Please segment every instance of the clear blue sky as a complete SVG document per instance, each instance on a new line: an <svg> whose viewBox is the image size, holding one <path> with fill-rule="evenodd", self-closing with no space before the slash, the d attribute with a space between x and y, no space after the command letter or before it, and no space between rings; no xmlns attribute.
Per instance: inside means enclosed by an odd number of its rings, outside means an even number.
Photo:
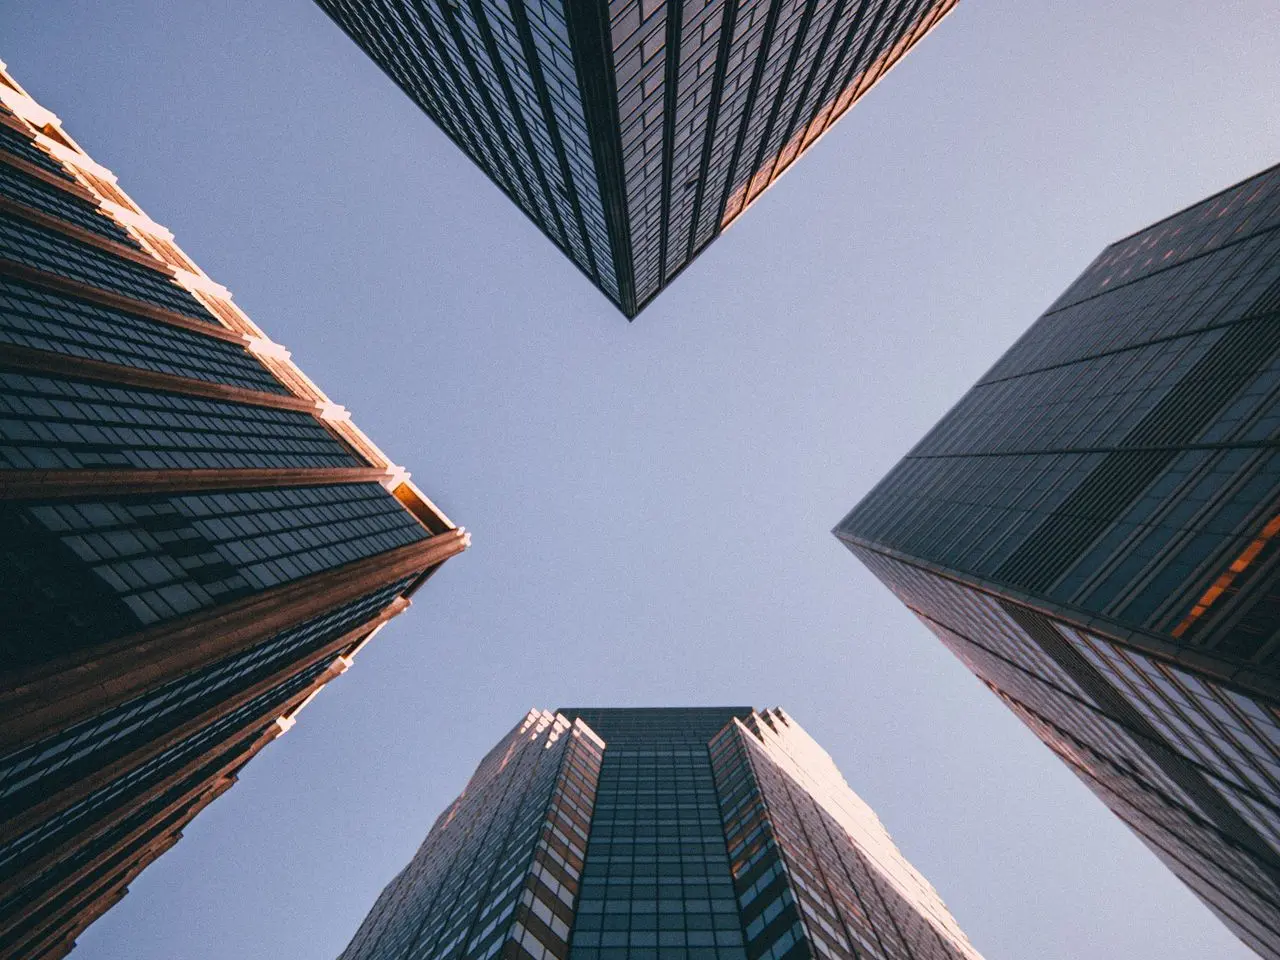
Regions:
<svg viewBox="0 0 1280 960"><path fill-rule="evenodd" d="M829 533L830 528L1076 276L1106 243L1280 159L1280 12L1273 0L967 0L667 292L630 325L308 0L121 1L3 0L0 58L181 244L474 537L474 541L245 774L81 941L78 960L331 959L489 746L531 705L783 704L823 743L990 960L1229 960L1251 956Z"/></svg>

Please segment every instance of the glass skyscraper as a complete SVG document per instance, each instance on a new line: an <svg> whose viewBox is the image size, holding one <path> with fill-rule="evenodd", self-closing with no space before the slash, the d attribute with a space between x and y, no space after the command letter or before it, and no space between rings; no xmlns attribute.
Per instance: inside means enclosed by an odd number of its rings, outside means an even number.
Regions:
<svg viewBox="0 0 1280 960"><path fill-rule="evenodd" d="M784 711L729 708L693 708L533 710L488 753L460 796L438 818L418 852L382 893L340 960L474 960L532 958L536 960L796 960L814 957L875 960L981 960L932 887L905 860L876 816L849 788L828 756Z"/></svg>
<svg viewBox="0 0 1280 960"><path fill-rule="evenodd" d="M1280 356L1280 167L1274 167L1109 246L1035 324L839 525L834 533L1249 945L1266 958L1280 958Z"/></svg>
<svg viewBox="0 0 1280 960"><path fill-rule="evenodd" d="M662 0L320 0L319 4L626 316L633 317L739 215L954 6L953 0Z"/></svg>
<svg viewBox="0 0 1280 960"><path fill-rule="evenodd" d="M323 392L182 251L62 129L56 117L31 99L0 65L0 654L0 958L58 957L68 952L82 929L123 896L132 877L179 838L184 824L235 782L238 769L293 722L297 713L447 559L468 541Z"/></svg>

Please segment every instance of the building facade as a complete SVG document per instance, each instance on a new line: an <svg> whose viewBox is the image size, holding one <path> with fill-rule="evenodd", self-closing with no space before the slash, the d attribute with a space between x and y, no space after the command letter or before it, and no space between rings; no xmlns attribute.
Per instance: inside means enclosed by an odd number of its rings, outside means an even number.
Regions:
<svg viewBox="0 0 1280 960"><path fill-rule="evenodd" d="M1274 167L1109 246L1009 351L835 529L836 535L1249 945L1266 958L1280 958L1280 411L1280 167Z"/></svg>
<svg viewBox="0 0 1280 960"><path fill-rule="evenodd" d="M294 722L294 716L408 600L439 565L465 547L468 539L352 423L173 241L171 233L151 220L0 65L0 652L0 957L63 956L86 926L121 897L134 876L175 841L190 818L233 783L243 764Z"/></svg>
<svg viewBox="0 0 1280 960"><path fill-rule="evenodd" d="M493 957L575 960L792 960L813 957L873 960L981 960L933 889L902 856L873 812L851 791L828 756L784 711L743 708L569 709L530 712L486 757L459 798L440 816L413 859L386 888L339 960L486 960Z"/></svg>
<svg viewBox="0 0 1280 960"><path fill-rule="evenodd" d="M318 0L319 4L627 317L634 317L953 7L953 0L630 0Z"/></svg>

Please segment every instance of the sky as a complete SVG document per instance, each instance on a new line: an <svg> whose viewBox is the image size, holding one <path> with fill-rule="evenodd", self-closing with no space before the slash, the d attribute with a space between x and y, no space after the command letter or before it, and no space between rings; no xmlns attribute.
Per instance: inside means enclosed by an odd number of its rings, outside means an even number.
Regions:
<svg viewBox="0 0 1280 960"><path fill-rule="evenodd" d="M533 705L784 705L825 747L989 960L1231 960L1253 956L829 534L832 527L1108 243L1280 159L1280 10L1272 0L966 0L633 324L626 321L314 4L304 1L0 0L0 54L16 77L178 242L396 460L473 541L244 774L80 941L76 960L332 959L488 748Z"/></svg>

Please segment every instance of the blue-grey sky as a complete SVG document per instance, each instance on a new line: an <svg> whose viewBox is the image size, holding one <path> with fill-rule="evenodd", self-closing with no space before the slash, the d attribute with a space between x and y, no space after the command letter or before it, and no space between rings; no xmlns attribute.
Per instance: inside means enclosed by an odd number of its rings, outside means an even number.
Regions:
<svg viewBox="0 0 1280 960"><path fill-rule="evenodd" d="M333 958L487 748L532 705L783 704L823 743L990 960L1196 960L1252 957L1093 796L834 540L828 530L1109 242L1280 159L1280 13L1273 0L967 0L634 324L630 325L308 0L222 0L218 2L3 0L0 53L16 76L198 261L474 537L474 541L245 774L80 942L79 960Z"/></svg>

